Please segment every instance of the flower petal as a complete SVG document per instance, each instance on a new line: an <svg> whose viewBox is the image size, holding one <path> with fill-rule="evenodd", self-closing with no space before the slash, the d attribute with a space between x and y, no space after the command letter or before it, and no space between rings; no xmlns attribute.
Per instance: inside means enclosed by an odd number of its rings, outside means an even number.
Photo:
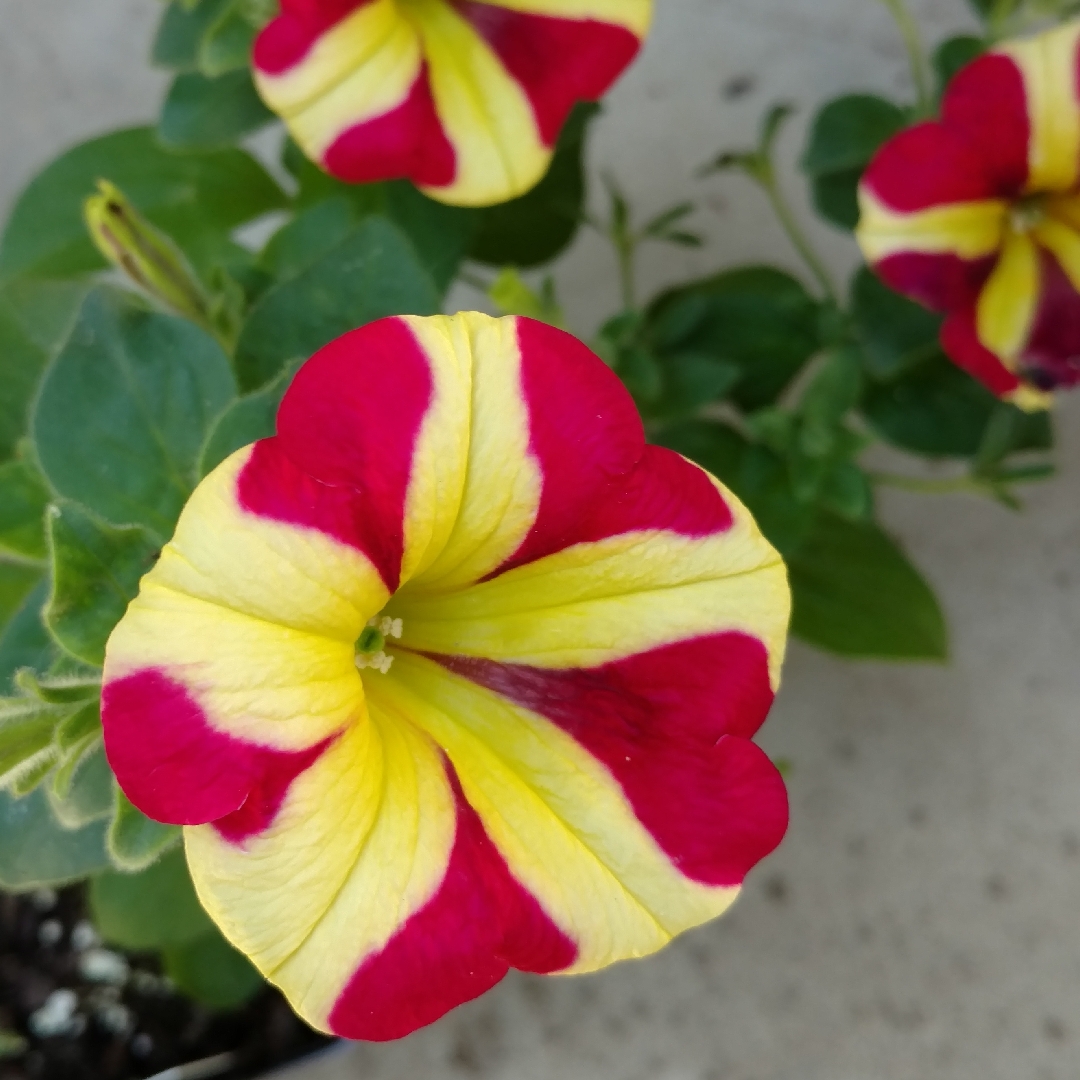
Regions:
<svg viewBox="0 0 1080 1080"><path fill-rule="evenodd" d="M1075 187L1080 175L1080 64L1078 60L1078 43L1080 39L1080 21L1072 20L1067 24L1030 38L1012 41L996 51L1014 62L1022 74L1030 129L1027 190L1033 192L1068 191Z"/></svg>
<svg viewBox="0 0 1080 1080"><path fill-rule="evenodd" d="M256 83L268 106L281 115L304 152L334 175L352 183L406 176L441 201L462 205L490 205L521 195L539 181L547 169L559 131L575 101L600 97L636 54L651 16L651 0L627 0L620 6L605 0L538 0L534 3L493 3L488 0L289 0L257 39L254 55Z"/></svg>
<svg viewBox="0 0 1080 1080"><path fill-rule="evenodd" d="M939 124L926 123L900 133L878 153L861 181L859 196L861 216L856 236L867 260L890 286L937 310L949 310L973 301L990 271L1004 232L1008 204L996 197L995 184L980 159L961 137Z"/></svg>
<svg viewBox="0 0 1080 1080"><path fill-rule="evenodd" d="M589 672L560 673L402 653L392 674L371 687L372 700L388 712L412 719L447 751L469 800L508 867L577 949L569 972L590 971L622 959L654 953L680 932L717 916L731 904L747 870L779 843L787 823L787 803L779 776L760 750L746 740L722 734L721 710L693 711L694 694L668 700L651 678L670 657L638 658L634 664ZM769 697L767 665L759 643L726 642L729 673L741 658L752 662L744 680ZM719 696L731 689L720 676L712 686Z"/></svg>
<svg viewBox="0 0 1080 1080"><path fill-rule="evenodd" d="M561 331L524 319L495 319L468 312L451 318L386 319L349 334L323 349L301 369L282 402L278 423L280 445L300 470L325 484L353 490L358 508L353 517L369 525L365 546L391 588L415 578L431 589L448 589L477 580L513 559L521 561L565 544L564 535L615 481L632 471L645 448L640 418L620 381L584 345Z"/></svg>
<svg viewBox="0 0 1080 1080"><path fill-rule="evenodd" d="M789 598L785 567L740 503L697 467L666 450L654 447L643 457L640 467L564 537L562 550L513 568L472 587L448 593L427 593L419 584L396 595L388 609L405 620L408 648L427 653L466 656L546 668L592 668L680 640L735 631L764 642L774 683L778 679L787 628Z"/></svg>
<svg viewBox="0 0 1080 1080"><path fill-rule="evenodd" d="M1029 173L1028 159L1031 130L1028 114L1028 103L1022 70L1011 57L991 52L966 65L951 81L942 100L942 125L963 140L975 151L998 196L1009 199L1017 197L1026 187Z"/></svg>
<svg viewBox="0 0 1080 1080"><path fill-rule="evenodd" d="M951 314L944 323L941 334L941 343L948 356L960 367L982 383L994 394L1006 399L1020 391L1023 385L1017 374L1009 370L996 355L983 345L977 334L975 308L971 307Z"/></svg>
<svg viewBox="0 0 1080 1080"><path fill-rule="evenodd" d="M435 745L409 722L372 705L370 718L355 726L294 782L272 827L238 845L219 824L186 830L188 857L200 899L234 944L245 951L313 1026L351 1038L384 1039L400 1037L492 987L511 966L546 972L572 964L576 950L510 875Z"/></svg>
<svg viewBox="0 0 1080 1080"><path fill-rule="evenodd" d="M274 441L235 453L201 484L183 512L177 530L107 644L103 717L107 753L122 785L138 807L156 819L189 823L212 820L238 808L282 755L306 751L340 731L362 706L362 686L352 661L355 640L365 624L384 604L389 594L374 564L358 548L335 539L326 522L340 523L343 510L333 490L297 481L293 467L274 451ZM244 484L255 490L274 487L279 505L288 501L290 483L297 506L321 526L282 521L251 513L241 503ZM201 762L207 775L196 784ZM206 795L195 796L201 782Z"/></svg>
<svg viewBox="0 0 1080 1080"><path fill-rule="evenodd" d="M493 50L508 73L524 89L537 122L542 142L552 148L576 101L594 101L600 99L640 50L643 33L637 33L613 20L602 21L586 11L602 5L584 3L548 5L565 10L541 14L542 3L527 11L522 4L517 10L486 0L458 0L456 7ZM648 16L649 4L636 4Z"/></svg>

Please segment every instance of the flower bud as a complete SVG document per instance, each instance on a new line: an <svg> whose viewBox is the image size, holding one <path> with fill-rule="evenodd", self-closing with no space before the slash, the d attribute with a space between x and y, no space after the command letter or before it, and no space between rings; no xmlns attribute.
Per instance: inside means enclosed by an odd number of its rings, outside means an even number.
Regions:
<svg viewBox="0 0 1080 1080"><path fill-rule="evenodd" d="M187 260L177 245L139 213L116 186L103 178L97 182L99 191L84 202L84 217L93 242L107 260L122 271L138 286L175 311L205 326L209 324L209 299Z"/></svg>

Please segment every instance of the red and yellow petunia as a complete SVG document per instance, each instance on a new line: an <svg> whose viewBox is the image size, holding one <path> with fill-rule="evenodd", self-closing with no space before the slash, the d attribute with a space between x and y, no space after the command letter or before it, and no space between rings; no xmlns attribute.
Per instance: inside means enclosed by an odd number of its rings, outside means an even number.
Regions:
<svg viewBox="0 0 1080 1080"><path fill-rule="evenodd" d="M1080 20L1034 37L1008 43L971 63L954 78L943 99L941 119L910 128L885 144L865 174L860 191L862 217L857 234L864 253L879 275L896 290L948 315L941 343L953 360L1002 397L1029 408L1046 407L1050 390L1080 383Z"/></svg>
<svg viewBox="0 0 1080 1080"><path fill-rule="evenodd" d="M744 508L709 474L670 451L646 445L633 402L607 367L570 335L528 319L462 316L388 319L352 332L323 349L301 369L280 407L277 436L237 452L203 481L108 645L102 710L108 758L130 800L154 819L184 825L188 861L201 901L221 928L314 1026L356 1039L398 1038L490 988L509 971L580 973L653 952L731 905L748 870L778 845L788 822L784 782L753 739L773 701L785 647L790 598L784 566Z"/></svg>
<svg viewBox="0 0 1080 1080"><path fill-rule="evenodd" d="M406 176L435 199L458 205L481 206L502 202L524 193L539 181L549 165L556 139L575 102L600 98L637 54L651 22L652 0L282 0L282 12L261 32L254 50L255 83L268 106L282 117L303 151L332 175L353 184Z"/></svg>

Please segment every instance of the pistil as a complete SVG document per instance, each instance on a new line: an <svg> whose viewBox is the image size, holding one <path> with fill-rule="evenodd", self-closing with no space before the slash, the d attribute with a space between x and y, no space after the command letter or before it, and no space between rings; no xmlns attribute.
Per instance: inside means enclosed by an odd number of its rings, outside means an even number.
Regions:
<svg viewBox="0 0 1080 1080"><path fill-rule="evenodd" d="M393 663L393 657L387 654L385 650L388 639L400 639L403 631L403 620L384 616L375 616L365 627L355 645L356 652L355 663L358 670L375 670L387 675Z"/></svg>

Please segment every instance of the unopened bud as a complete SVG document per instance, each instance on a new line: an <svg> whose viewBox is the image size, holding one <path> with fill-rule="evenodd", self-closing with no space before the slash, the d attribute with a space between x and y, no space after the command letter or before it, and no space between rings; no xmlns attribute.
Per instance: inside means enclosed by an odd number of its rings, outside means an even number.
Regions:
<svg viewBox="0 0 1080 1080"><path fill-rule="evenodd" d="M138 286L177 312L205 326L209 323L209 299L183 254L172 240L143 217L116 186L106 180L98 180L98 193L88 198L84 205L84 217L94 243L107 260L121 270Z"/></svg>

